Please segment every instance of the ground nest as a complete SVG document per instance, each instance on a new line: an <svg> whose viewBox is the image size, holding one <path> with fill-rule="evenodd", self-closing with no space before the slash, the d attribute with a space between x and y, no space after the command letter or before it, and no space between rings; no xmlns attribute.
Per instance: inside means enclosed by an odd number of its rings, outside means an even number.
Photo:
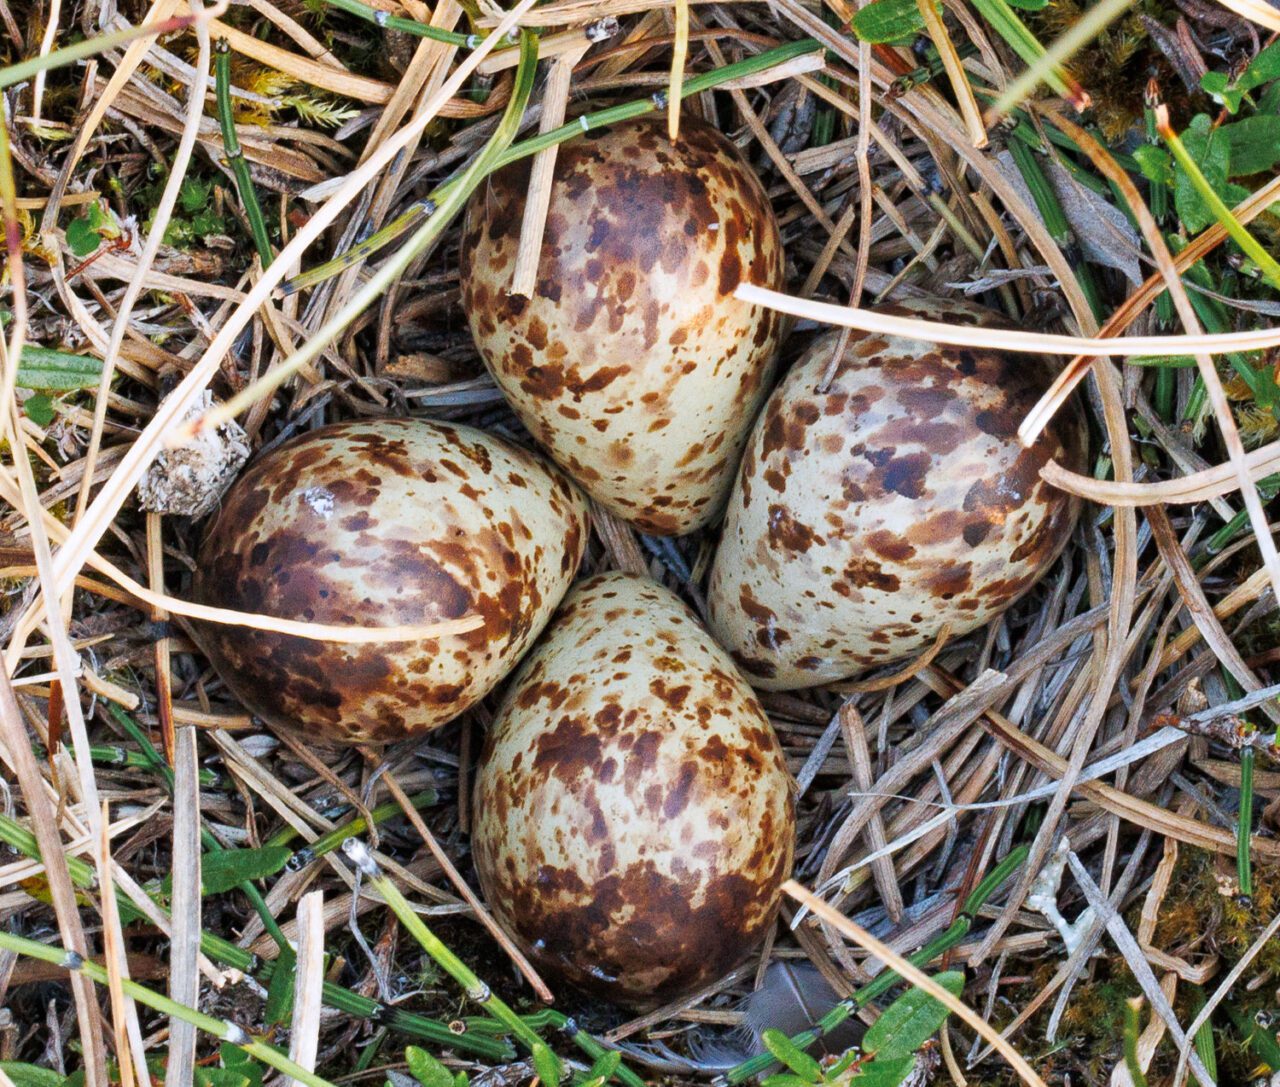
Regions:
<svg viewBox="0 0 1280 1087"><path fill-rule="evenodd" d="M0 931L0 1084L284 1084L278 1057L291 1053L314 1083L516 1084L564 1073L584 1082L742 1083L790 1064L775 1087L818 1082L1092 1083L1273 1082L1280 1073L1280 841L1274 519L1277 459L1275 191L1280 185L1280 49L1274 10L1196 0L1084 3L748 3L555 0L509 11L483 0L251 0L215 10L183 3L12 7L0 1L0 59L7 65L116 33L67 63L1 70L8 113L0 179L11 244L3 302L6 412L0 468L0 619L8 680L0 692ZM480 358L463 305L463 204L503 154L523 159L563 138L562 119L587 131L631 115L670 113L704 123L734 143L778 219L782 286L799 303L777 324L779 376L811 356L834 312L937 297L982 304L1023 352L1052 351L1050 336L1167 336L1137 359L1052 354L1055 391L1011 426L1078 409L1088 444L1074 472L1050 462L1044 478L1081 496L1082 513L1062 552L1030 591L986 626L824 686L758 694L795 787L795 878L843 918L787 894L766 936L698 992L630 1009L550 979L555 1002L540 1000L477 891L472 789L503 686L435 731L387 745L342 745L265 723L231 691L192 637L201 542L226 487L248 463L327 423L406 415L471 426L529 449L548 438L523 426ZM719 519L682 536L648 535L593 501L579 579L614 569L660 581L705 619ZM867 939L947 980L979 1020L937 1017ZM553 226L522 209L547 194L534 157L506 214L514 259ZM928 1025L890 1069L884 1034L862 1036L896 999ZM1059 58L1042 50L1103 8L1107 24ZM502 21L537 32L539 67L521 63ZM1176 339L1183 332L1215 337L1212 360ZM119 990L125 970L133 982L188 1009ZM1000 94L1031 65L1036 77L1012 103ZM158 38L121 32L168 19ZM991 1048L1001 1031L1024 1063ZM447 86L477 47L488 56ZM825 1014L829 1037L800 1036Z"/></svg>

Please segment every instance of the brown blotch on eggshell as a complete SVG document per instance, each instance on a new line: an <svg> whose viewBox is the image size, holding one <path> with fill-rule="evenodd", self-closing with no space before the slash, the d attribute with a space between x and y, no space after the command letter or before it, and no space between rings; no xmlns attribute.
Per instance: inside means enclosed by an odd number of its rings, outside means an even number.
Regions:
<svg viewBox="0 0 1280 1087"><path fill-rule="evenodd" d="M260 458L229 490L200 550L193 591L200 603L303 621L364 626L423 625L479 613L484 624L469 633L419 641L366 644L333 643L208 622L194 623L196 638L225 682L249 710L275 725L331 742L394 741L438 727L471 706L503 678L541 631L575 575L586 543L585 500L572 483L533 454L470 427L410 419L337 423L294 439Z"/></svg>
<svg viewBox="0 0 1280 1087"><path fill-rule="evenodd" d="M649 1006L691 992L723 975L745 956L773 922L781 885L790 872L795 831L790 779L777 738L749 685L688 609L666 589L644 578L608 572L577 585L513 681L489 732L478 769L474 795L473 861L492 912L541 968L624 1005Z"/></svg>
<svg viewBox="0 0 1280 1087"><path fill-rule="evenodd" d="M668 139L664 117L625 122L567 141L559 150L534 293L531 299L508 294L520 236L529 167L527 159L499 171L479 187L467 210L460 250L462 303L480 353L517 414L542 445L602 506L648 533L677 536L707 524L723 506L746 434L770 385L781 326L777 313L738 301L732 294L743 281L780 289L784 267L779 229L761 184L728 140L711 126L686 116L675 145Z"/></svg>
<svg viewBox="0 0 1280 1087"><path fill-rule="evenodd" d="M709 580L709 625L758 688L779 690L815 686L906 657L934 643L945 623L957 637L990 621L1037 583L1068 540L1081 503L1039 478L1049 458L1081 471L1086 447L1083 421L1073 405L1062 411L1031 449L1024 449L1015 432L1053 376L1043 358L854 332L826 391L819 390L840 334L835 331L816 340L771 396L748 443ZM884 308L886 312L951 323L990 324L995 316L965 303L919 301Z"/></svg>

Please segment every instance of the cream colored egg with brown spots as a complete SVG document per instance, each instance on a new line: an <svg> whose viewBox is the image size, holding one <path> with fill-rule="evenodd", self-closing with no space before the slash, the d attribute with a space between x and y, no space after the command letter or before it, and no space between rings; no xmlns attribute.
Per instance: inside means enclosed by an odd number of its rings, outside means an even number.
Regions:
<svg viewBox="0 0 1280 1087"><path fill-rule="evenodd" d="M504 169L481 185L468 207L460 250L462 302L480 353L513 408L538 441L601 505L650 534L685 534L710 522L723 506L746 434L769 387L781 326L777 314L739 301L732 294L744 282L779 289L783 280L783 252L774 214L759 181L728 140L711 126L685 115L675 145L667 137L665 115L620 124L567 141L559 150L533 297L510 295L529 173L527 160Z"/></svg>
<svg viewBox="0 0 1280 1087"><path fill-rule="evenodd" d="M469 427L412 419L386 419L329 425L294 439L258 459L229 490L200 550L194 584L195 598L205 604L315 623L368 626L421 626L475 614L483 623L471 632L407 642L351 643L330 642L208 622L195 623L196 638L226 684L250 711L272 724L330 742L394 741L439 727L478 701L506 675L541 631L577 572L588 532L584 498L568 479L526 450Z"/></svg>
<svg viewBox="0 0 1280 1087"><path fill-rule="evenodd" d="M1031 588L1055 560L1071 533L1080 503L1041 479L1040 470L1050 458L1079 471L1086 437L1074 407L1064 410L1031 449L1021 446L1016 429L1051 382L1049 366L1038 356L945 346L913 339L853 333L828 388L819 391L840 336L836 331L817 339L772 394L747 446L709 579L709 625L758 688L791 689L823 684L908 656L934 643L946 625L956 638L990 621ZM991 324L993 315L963 303L914 301L885 311L955 324Z"/></svg>
<svg viewBox="0 0 1280 1087"><path fill-rule="evenodd" d="M611 572L592 577L575 588L511 684L486 740L474 791L473 859L489 907L541 970L622 1004L643 1007L679 997L717 979L745 957L774 921L781 884L790 873L794 836L792 784L777 738L752 689L687 608L665 588L646 579Z"/></svg>

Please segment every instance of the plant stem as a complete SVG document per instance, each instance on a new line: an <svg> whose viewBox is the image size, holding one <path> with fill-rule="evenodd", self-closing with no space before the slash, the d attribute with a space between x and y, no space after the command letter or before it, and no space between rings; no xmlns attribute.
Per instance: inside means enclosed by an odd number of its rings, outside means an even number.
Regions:
<svg viewBox="0 0 1280 1087"><path fill-rule="evenodd" d="M482 981L456 954L435 935L415 912L393 881L386 877L363 842L357 838L349 838L343 845L343 851L386 902L396 916L432 959L462 987L467 997L504 1025L516 1038L532 1050L545 1044L535 1031Z"/></svg>
<svg viewBox="0 0 1280 1087"><path fill-rule="evenodd" d="M367 239L339 256L281 284L280 292L288 294L313 286L341 273L365 260L408 231L423 218L437 214L462 178L456 176L445 181L424 200L414 205ZM589 131L654 112L662 107L661 96L654 96L586 114L560 127L511 145L496 156L484 175ZM712 71L689 77L682 83L681 98L697 94L730 80L754 74L821 48L812 38L789 43Z"/></svg>
<svg viewBox="0 0 1280 1087"><path fill-rule="evenodd" d="M1254 773L1255 751L1253 747L1246 747L1241 750L1241 779L1237 834L1237 870L1240 893L1248 898L1253 896L1253 884L1250 849L1254 790Z"/></svg>
<svg viewBox="0 0 1280 1087"><path fill-rule="evenodd" d="M1077 239L1056 192L1041 167L1033 151L1022 141L1014 140L1009 142L1009 150L1032 195L1034 203L1050 234L1075 270L1077 281L1096 319L1101 321L1105 314L1100 290L1091 265L1084 259Z"/></svg>
<svg viewBox="0 0 1280 1087"><path fill-rule="evenodd" d="M242 1049L251 1056L308 1087L334 1087L329 1081L300 1066L271 1046L250 1037L236 1024L215 1018L176 1002L131 980L120 979L124 992L138 1002L160 1013L187 1022L227 1043ZM80 973L98 984L107 984L107 972L103 967L61 947L40 943L5 932L0 932L0 948Z"/></svg>
<svg viewBox="0 0 1280 1087"><path fill-rule="evenodd" d="M1046 49L1026 26L1005 0L975 0L974 6L978 11L1022 60L1034 69L1038 66L1047 53ZM1080 86L1060 64L1053 64L1043 75L1044 80L1054 91L1067 99L1079 109L1088 102L1088 97Z"/></svg>
<svg viewBox="0 0 1280 1087"><path fill-rule="evenodd" d="M161 776L168 791L172 794L174 779L173 771L138 724L115 703L109 703L108 707L111 715L139 745L144 756L150 760L152 769ZM259 916L266 931L276 943L282 957L287 961L293 956L293 950L262 895L251 881L245 880L236 886L244 894ZM206 828L202 827L200 834L202 844L206 852L223 852L226 847Z"/></svg>
<svg viewBox="0 0 1280 1087"><path fill-rule="evenodd" d="M225 38L219 38L215 45L215 87L218 118L227 162L234 176L236 186L261 265L264 269L272 262L273 255L264 217L255 192L248 165L236 133L230 93L230 47Z"/></svg>
<svg viewBox="0 0 1280 1087"><path fill-rule="evenodd" d="M554 1009L545 1009L539 1012L521 1018L534 1029L550 1026L558 1030L577 1046L594 1062L607 1053L612 1052L586 1031L580 1028L575 1020ZM644 1081L633 1071L624 1065L620 1064L612 1077L628 1087L646 1087Z"/></svg>
<svg viewBox="0 0 1280 1087"><path fill-rule="evenodd" d="M393 15L380 9L376 9L357 0L325 0L326 3L384 29L399 31L415 36L473 50L483 40L483 36L474 34L470 35L438 28L415 20Z"/></svg>
<svg viewBox="0 0 1280 1087"><path fill-rule="evenodd" d="M69 65L145 37L169 35L194 25L202 16L189 15L169 18L90 38L44 55L31 58L0 69L0 90L29 80L37 74Z"/></svg>
<svg viewBox="0 0 1280 1087"><path fill-rule="evenodd" d="M1197 1030L1194 1042L1197 1053L1211 1077L1217 1080L1217 1068L1216 1051L1211 1020L1206 1020ZM1198 1018L1206 1003L1206 999L1202 986L1192 984L1188 986L1190 1008L1193 1018Z"/></svg>
<svg viewBox="0 0 1280 1087"><path fill-rule="evenodd" d="M1157 129L1192 184L1212 212L1215 218L1233 240L1257 266L1267 283L1274 288L1280 289L1280 265L1239 221L1214 190L1171 126L1166 106L1162 104L1156 108Z"/></svg>
<svg viewBox="0 0 1280 1087"><path fill-rule="evenodd" d="M483 1058L500 1061L512 1059L516 1053L509 1044L483 1032L459 1034L444 1023L381 1003L326 981L322 988L322 1001L327 1006L354 1016L379 1022L401 1033ZM212 933L201 931L200 948L215 963L251 974L266 988L281 965L275 960L259 960L256 955ZM18 822L0 814L0 841L33 860L42 861L33 835ZM92 889L97 885L93 869L80 858L69 855L66 859L72 882L81 889ZM118 888L116 894L123 923L140 920L144 917ZM328 838L365 831L362 817L336 829ZM379 823L385 810L387 817L399 813L399 805L384 805L371 813ZM325 852L336 849L341 841L326 844Z"/></svg>
<svg viewBox="0 0 1280 1087"><path fill-rule="evenodd" d="M915 966L922 967L944 952L959 944L971 928L976 913L1005 881L1024 863L1029 850L1027 846L1020 846L1009 853L982 879L966 899L960 914L948 929L936 936L906 960ZM883 994L901 979L895 971L886 969L869 983L833 1007L812 1028L792 1036L790 1042L801 1050L806 1050L845 1021L852 1015ZM772 1054L767 1053L756 1056L732 1068L715 1082L736 1086L766 1071L776 1061Z"/></svg>
<svg viewBox="0 0 1280 1087"><path fill-rule="evenodd" d="M1204 558L1218 554L1228 546L1249 524L1247 511L1241 510L1204 542ZM1257 481L1256 485L1263 501L1269 501L1280 493L1280 474L1272 474ZM1161 373L1168 372L1172 374L1172 370L1161 369Z"/></svg>
<svg viewBox="0 0 1280 1087"><path fill-rule="evenodd" d="M325 346L400 278L413 261L431 250L454 217L459 214L471 193L493 169L495 158L514 140L531 93L536 72L537 39L527 32L522 32L519 60L511 97L498 124L488 142L439 202L431 207L430 218L417 229L412 237L353 294L349 300L289 356L259 379L201 417L200 428L206 430L216 428L280 386L323 350Z"/></svg>
<svg viewBox="0 0 1280 1087"><path fill-rule="evenodd" d="M1142 998L1134 998L1126 1001L1123 1032L1123 1042L1125 1063L1134 1087L1147 1087L1147 1080L1139 1061L1137 1047L1140 1029L1139 1016L1143 1002Z"/></svg>

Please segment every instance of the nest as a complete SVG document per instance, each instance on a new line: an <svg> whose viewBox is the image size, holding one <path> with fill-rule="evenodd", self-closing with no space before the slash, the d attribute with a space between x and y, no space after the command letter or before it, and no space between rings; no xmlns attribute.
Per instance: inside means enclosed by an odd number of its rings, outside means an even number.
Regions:
<svg viewBox="0 0 1280 1087"><path fill-rule="evenodd" d="M1014 130L990 103L1024 66L963 4L931 19L932 58L854 38L846 4L555 0L503 9L440 0L429 39L403 31L433 14L416 0L353 11L257 1L225 10L165 3L115 14L110 30L174 15L167 37L121 40L93 64L46 73L6 93L20 260L9 262L11 341L109 362L79 382L10 397L0 484L7 684L0 692L0 915L5 931L103 963L96 990L75 958L29 959L0 948L0 1059L112 1079L180 1082L213 1068L262 1075L172 1009L124 999L122 975L214 1018L225 1044L267 1039L331 1080L409 1082L418 1045L479 1084L523 1083L548 1067L484 1016L385 904L397 892L488 990L526 1017L563 1061L584 1070L603 1044L646 1081L735 1080L768 1028L795 1034L904 956L932 945L926 972L964 967L966 1017L919 1053L912 1076L992 1082L1128 1079L1123 1038L1150 1079L1210 1074L1186 1029L1210 1021L1222 1080L1240 1083L1268 1064L1278 970L1280 779L1274 762L1277 556L1256 478L1277 467L1273 418L1209 359L1160 371L1098 354L1114 336L1162 331L1154 300L1169 288L1168 318L1199 334L1197 311L1173 273L1201 261L1230 270L1221 226L1142 257L1152 224L1137 182L1074 118L1067 96L1036 95L1017 106L1039 157L1067 139L1071 170L1097 179L1089 200L1053 173L1066 230L1009 170ZM459 421L528 441L477 358L458 300L456 173L489 153L523 87L508 29L538 27L543 67L507 143L628 103L705 118L730 136L758 171L782 225L795 320L784 367L823 323L858 320L877 300L970 294L1017 320L1016 347L1055 353L1061 378L1023 432L1032 435L1079 385L1093 430L1091 474L1050 477L1090 501L1068 548L1038 588L987 628L858 682L763 698L799 787L796 877L829 911L787 899L775 934L733 973L689 998L638 1017L563 990L546 1014L471 890L469 789L489 702L425 737L384 750L326 749L263 729L232 698L187 636L188 591L207 500L238 460L333 419L408 414ZM583 569L643 572L697 603L716 531L663 541L598 516ZM1257 53L1256 6L1196 4L1151 34L1174 72ZM1206 347L1251 350L1268 377L1270 288L1245 281ZM191 87L214 68L211 38L230 43L230 114L220 126ZM1255 177L1235 216L1244 225L1265 215L1280 180ZM33 54L40 35L1 5L15 57ZM108 9L89 2L60 15L95 34ZM377 850L364 875L337 846L353 835ZM261 225L276 254L267 268L248 241ZM1201 7L1214 13L1198 42L1183 29ZM204 851L204 898L184 859ZM1151 354L1207 349L1169 336ZM855 1043L858 1031L825 1039L831 1055ZM532 215L522 242L536 253L542 226ZM885 999L847 1005L870 1023ZM1137 118L1144 104L1125 100L1106 115ZM245 181L257 192L262 224L246 212ZM529 204L538 206L548 178L534 169Z"/></svg>

